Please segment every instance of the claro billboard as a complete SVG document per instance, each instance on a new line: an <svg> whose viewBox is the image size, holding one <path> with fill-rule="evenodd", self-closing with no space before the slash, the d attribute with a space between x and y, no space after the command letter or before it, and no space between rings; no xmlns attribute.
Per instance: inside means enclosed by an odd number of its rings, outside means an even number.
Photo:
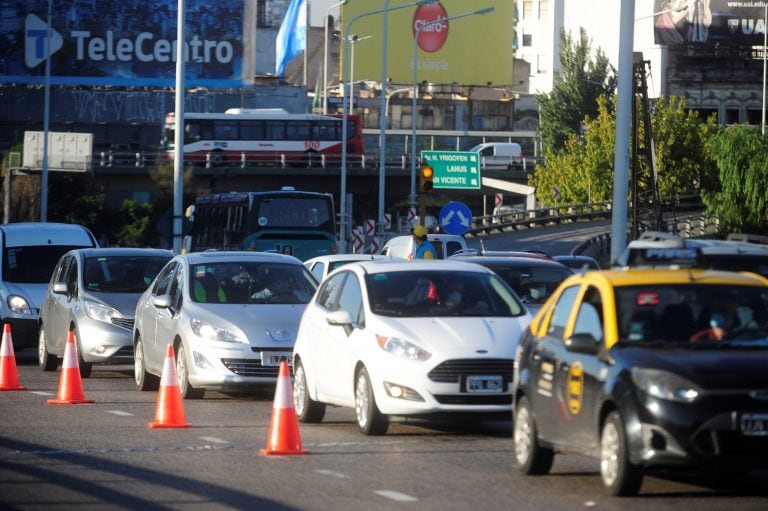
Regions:
<svg viewBox="0 0 768 511"><path fill-rule="evenodd" d="M670 46L692 44L709 44L755 46L764 45L765 21L765 2L761 0L655 0L653 12L658 13L654 19L655 43Z"/></svg>
<svg viewBox="0 0 768 511"><path fill-rule="evenodd" d="M415 3L411 0L392 0L388 1L387 34L383 33L383 13L365 14L385 9L385 0L369 0L364 2L352 1L343 6L342 21L344 36L358 36L354 49L346 58L354 54L354 75L353 80L382 80L382 51L386 36L387 56L386 77L397 83L411 83L413 79L414 65L418 65L417 80L440 84L484 85L489 84L501 86L513 84L514 0L445 0L420 6L400 7ZM481 15L463 15L493 6L493 12ZM415 43L417 56L415 63L413 57Z"/></svg>
<svg viewBox="0 0 768 511"><path fill-rule="evenodd" d="M48 0L30 0L23 2L0 0L0 83L43 84L46 71L46 56L50 54L50 83L54 85L171 86L175 84L177 20L177 0L52 0L52 11L48 25ZM186 86L235 87L243 85L244 39L244 0L186 0L186 32L184 45Z"/></svg>

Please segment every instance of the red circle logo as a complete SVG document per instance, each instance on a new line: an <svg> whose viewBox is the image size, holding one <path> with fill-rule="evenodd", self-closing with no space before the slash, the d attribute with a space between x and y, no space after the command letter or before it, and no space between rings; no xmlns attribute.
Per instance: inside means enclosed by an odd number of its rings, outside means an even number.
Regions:
<svg viewBox="0 0 768 511"><path fill-rule="evenodd" d="M446 9L439 3L434 4L424 5L417 8L414 14L412 27L414 38L418 33L418 39L417 43L420 49L426 52L432 53L438 51L444 44L447 39L449 25L446 19L448 16Z"/></svg>

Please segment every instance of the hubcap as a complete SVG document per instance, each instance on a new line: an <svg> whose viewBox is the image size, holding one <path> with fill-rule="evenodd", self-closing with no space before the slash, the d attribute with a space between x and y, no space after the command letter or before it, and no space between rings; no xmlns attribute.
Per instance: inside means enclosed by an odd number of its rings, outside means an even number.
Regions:
<svg viewBox="0 0 768 511"><path fill-rule="evenodd" d="M143 376L143 361L142 344L139 342L137 342L134 356L135 364L134 363L135 371L135 378L137 385L141 384Z"/></svg>
<svg viewBox="0 0 768 511"><path fill-rule="evenodd" d="M527 408L523 407L519 409L515 422L514 445L516 458L518 463L522 464L526 463L530 455L531 446L533 441L531 437L532 433L531 420L530 415Z"/></svg>
<svg viewBox="0 0 768 511"><path fill-rule="evenodd" d="M608 485L612 484L616 479L618 471L619 459L619 435L614 424L610 423L604 427L601 443L601 460L600 464L602 477Z"/></svg>
<svg viewBox="0 0 768 511"><path fill-rule="evenodd" d="M47 350L44 332L42 328L39 335L38 351L39 363L43 365L47 356Z"/></svg>
<svg viewBox="0 0 768 511"><path fill-rule="evenodd" d="M296 384L294 388L294 402L297 415L302 415L305 407L306 399L305 395L306 391L306 386L304 373L302 365L298 365L295 371L295 382Z"/></svg>
<svg viewBox="0 0 768 511"><path fill-rule="evenodd" d="M358 377L355 393L356 413L357 420L359 425L364 428L367 424L368 411L370 407L367 386L367 381L362 372Z"/></svg>

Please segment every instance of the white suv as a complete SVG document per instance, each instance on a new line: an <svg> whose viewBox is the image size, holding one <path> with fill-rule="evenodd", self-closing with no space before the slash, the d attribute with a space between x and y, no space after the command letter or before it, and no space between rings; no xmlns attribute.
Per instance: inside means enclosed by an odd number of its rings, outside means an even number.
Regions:
<svg viewBox="0 0 768 511"><path fill-rule="evenodd" d="M436 259L446 259L455 253L459 251L468 249L463 236L444 234L428 234L427 238L435 246L436 252ZM413 239L412 235L404 235L395 237L386 242L380 253L391 257L409 259L413 251Z"/></svg>

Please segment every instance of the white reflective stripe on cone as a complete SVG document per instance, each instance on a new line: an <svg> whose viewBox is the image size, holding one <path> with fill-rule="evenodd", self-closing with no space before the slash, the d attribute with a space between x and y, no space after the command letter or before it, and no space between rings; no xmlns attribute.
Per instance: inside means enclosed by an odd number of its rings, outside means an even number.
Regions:
<svg viewBox="0 0 768 511"><path fill-rule="evenodd" d="M68 342L65 348L65 353L62 362L62 369L70 369L79 368L78 363L75 344L72 342Z"/></svg>
<svg viewBox="0 0 768 511"><path fill-rule="evenodd" d="M293 394L290 377L279 377L276 390L273 409L294 409Z"/></svg>
<svg viewBox="0 0 768 511"><path fill-rule="evenodd" d="M12 348L12 340L10 332L4 332L2 338L2 343L0 347L0 356L6 357L14 355Z"/></svg>
<svg viewBox="0 0 768 511"><path fill-rule="evenodd" d="M178 386L177 376L175 368L175 362L174 358L165 356L164 363L161 379L161 386Z"/></svg>

